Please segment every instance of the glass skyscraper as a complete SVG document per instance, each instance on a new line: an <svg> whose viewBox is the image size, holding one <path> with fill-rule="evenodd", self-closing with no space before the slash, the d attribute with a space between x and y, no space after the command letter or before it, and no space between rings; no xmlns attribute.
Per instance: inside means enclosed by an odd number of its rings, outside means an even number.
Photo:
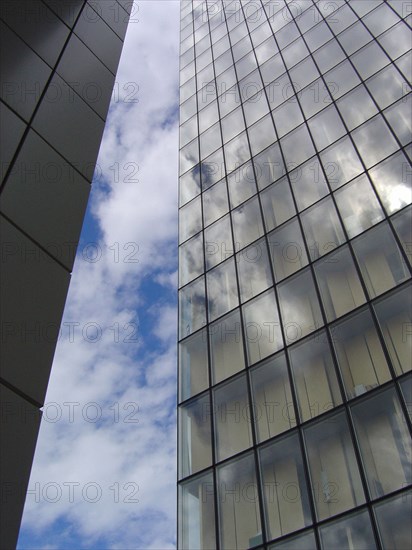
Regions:
<svg viewBox="0 0 412 550"><path fill-rule="evenodd" d="M52 362L86 206L132 5L130 0L3 0L0 4L1 57L0 108L1 123L0 194L1 255L0 418L0 481L1 501L0 524L0 548L10 550L16 544Z"/></svg>
<svg viewBox="0 0 412 550"><path fill-rule="evenodd" d="M383 549L397 550L411 547L411 421L407 411L411 401L411 175L411 44L412 2L393 0L181 0L180 115L179 316L178 536L180 549Z"/></svg>

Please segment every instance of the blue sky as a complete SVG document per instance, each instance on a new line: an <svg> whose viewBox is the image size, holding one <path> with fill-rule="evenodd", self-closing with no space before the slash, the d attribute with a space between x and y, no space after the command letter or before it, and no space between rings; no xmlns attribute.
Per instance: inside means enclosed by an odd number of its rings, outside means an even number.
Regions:
<svg viewBox="0 0 412 550"><path fill-rule="evenodd" d="M111 105L74 270L48 390L18 545L18 549L125 549L164 550L175 548L176 524L176 352L178 81L179 1L150 0L141 2L129 27L116 81L118 91ZM132 85L135 91L133 102L126 101Z"/></svg>

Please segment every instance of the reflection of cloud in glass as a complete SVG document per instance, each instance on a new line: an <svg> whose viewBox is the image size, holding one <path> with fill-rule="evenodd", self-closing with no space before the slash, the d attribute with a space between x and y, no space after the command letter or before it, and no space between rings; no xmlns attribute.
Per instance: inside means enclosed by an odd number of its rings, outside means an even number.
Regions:
<svg viewBox="0 0 412 550"><path fill-rule="evenodd" d="M232 217L234 229L235 247L242 248L263 235L263 225L257 197L255 197L242 205L232 212Z"/></svg>
<svg viewBox="0 0 412 550"><path fill-rule="evenodd" d="M350 238L355 236L382 220L384 217L382 210L368 180L366 175L362 175L351 183L336 192L335 197L346 229Z"/></svg>
<svg viewBox="0 0 412 550"><path fill-rule="evenodd" d="M182 242L201 230L202 223L201 218L201 200L199 195L191 202L186 205L180 210L179 221L179 241Z"/></svg>
<svg viewBox="0 0 412 550"><path fill-rule="evenodd" d="M198 139L196 138L191 142L180 150L180 174L184 174L188 170L190 169L199 162L199 152L198 147L199 149Z"/></svg>
<svg viewBox="0 0 412 550"><path fill-rule="evenodd" d="M214 319L232 309L238 304L238 296L234 263L233 258L231 258L218 267L207 273L208 303L208 308L210 319Z"/></svg>
<svg viewBox="0 0 412 550"><path fill-rule="evenodd" d="M348 550L352 548L356 548L360 550L369 550L375 547L374 538L369 518L367 511L364 511L345 519L333 522L320 528L320 533L324 548L330 548L342 550Z"/></svg>
<svg viewBox="0 0 412 550"><path fill-rule="evenodd" d="M390 214L402 208L411 202L412 197L411 186L411 174L409 171L409 178L407 170L409 165L404 154L400 152L370 171L370 176L387 211Z"/></svg>
<svg viewBox="0 0 412 550"><path fill-rule="evenodd" d="M180 285L184 285L201 274L204 268L203 263L203 237L201 233L187 242L179 248L179 273Z"/></svg>
<svg viewBox="0 0 412 550"><path fill-rule="evenodd" d="M250 158L250 154L248 142L245 131L224 146L227 170L229 173L245 162Z"/></svg>
<svg viewBox="0 0 412 550"><path fill-rule="evenodd" d="M191 200L193 198L200 193L200 165L196 165L193 169L187 172L182 176L181 176L179 184L180 188L180 206Z"/></svg>
<svg viewBox="0 0 412 550"><path fill-rule="evenodd" d="M244 308L244 318L248 350L249 364L253 364L280 349L283 345L275 296L272 289L247 304Z"/></svg>
<svg viewBox="0 0 412 550"><path fill-rule="evenodd" d="M353 136L355 142L367 167L369 167L375 164L396 150L398 147L387 126L382 117L378 115L370 121L361 126L359 129L354 131Z"/></svg>
<svg viewBox="0 0 412 550"><path fill-rule="evenodd" d="M312 277L307 268L304 271L283 284L279 285L279 298L283 321L283 325L286 337L289 341L293 341L312 332L324 324L323 322Z"/></svg>
<svg viewBox="0 0 412 550"><path fill-rule="evenodd" d="M327 177L332 189L336 189L362 172L363 168L354 148L349 138L345 137L334 145L321 154L321 158Z"/></svg>
<svg viewBox="0 0 412 550"><path fill-rule="evenodd" d="M188 335L205 325L206 321L205 300L205 287L204 278L202 277L192 283L191 283L179 292L179 328L180 338Z"/></svg>

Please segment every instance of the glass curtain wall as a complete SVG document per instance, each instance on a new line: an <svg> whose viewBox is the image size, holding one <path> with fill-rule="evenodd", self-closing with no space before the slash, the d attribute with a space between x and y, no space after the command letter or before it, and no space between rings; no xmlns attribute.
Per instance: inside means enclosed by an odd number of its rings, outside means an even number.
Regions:
<svg viewBox="0 0 412 550"><path fill-rule="evenodd" d="M411 116L411 3L394 0L181 0L180 98L179 271L179 489L178 546L181 550L300 549L404 549L412 546L409 518L411 514L411 423L407 412L411 402L412 321L411 316Z"/></svg>

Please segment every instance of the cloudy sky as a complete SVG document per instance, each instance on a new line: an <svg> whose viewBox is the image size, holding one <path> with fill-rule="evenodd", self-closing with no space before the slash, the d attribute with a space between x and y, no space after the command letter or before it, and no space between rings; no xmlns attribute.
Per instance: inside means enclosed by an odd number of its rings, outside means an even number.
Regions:
<svg viewBox="0 0 412 550"><path fill-rule="evenodd" d="M18 547L22 549L148 549L164 550L175 547L176 507L176 420L175 416L176 368L177 195L179 2L175 0L138 1L129 27L116 81L115 91L105 132L56 352L29 488Z"/></svg>

